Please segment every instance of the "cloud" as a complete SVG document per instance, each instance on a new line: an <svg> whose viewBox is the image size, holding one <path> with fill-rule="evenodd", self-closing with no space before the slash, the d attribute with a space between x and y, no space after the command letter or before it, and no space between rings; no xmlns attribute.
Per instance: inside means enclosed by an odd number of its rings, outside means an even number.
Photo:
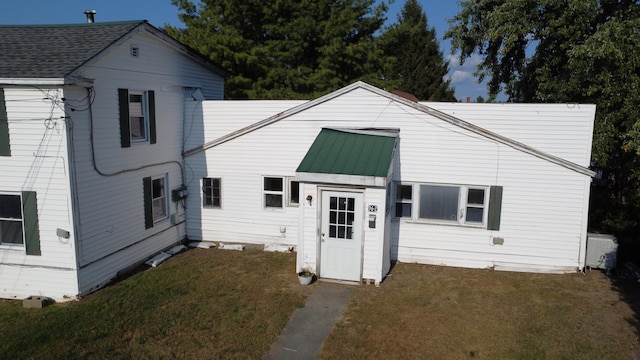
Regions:
<svg viewBox="0 0 640 360"><path fill-rule="evenodd" d="M450 79L452 84L462 83L467 82L476 82L476 78L474 76L472 72L468 71L459 70L455 70L449 76Z"/></svg>

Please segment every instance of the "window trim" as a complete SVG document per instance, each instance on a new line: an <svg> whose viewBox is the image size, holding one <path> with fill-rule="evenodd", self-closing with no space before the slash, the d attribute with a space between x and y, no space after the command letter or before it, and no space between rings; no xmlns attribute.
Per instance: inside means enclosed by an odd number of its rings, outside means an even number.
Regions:
<svg viewBox="0 0 640 360"><path fill-rule="evenodd" d="M202 177L202 207L209 209L221 209L223 204L222 203L222 177ZM214 201L215 197L213 193L211 194L206 194L209 189L212 193L215 188L212 184L207 186L206 182L209 180L218 180L218 205L216 206ZM212 198L211 205L206 204L206 197Z"/></svg>
<svg viewBox="0 0 640 360"><path fill-rule="evenodd" d="M261 177L262 201L262 206L263 210L281 210L285 208L286 202L286 198L285 177L281 176L268 176L266 175ZM282 191L270 190L265 190L265 178L274 179L278 179L281 181L281 185ZM266 199L267 195L280 195L282 199L282 205L278 207L276 206L267 206L267 201Z"/></svg>
<svg viewBox="0 0 640 360"><path fill-rule="evenodd" d="M158 223L169 219L170 215L170 206L168 194L169 185L168 174L158 175L143 178L143 197L144 217L145 229L151 228ZM153 181L157 180L160 179L164 179L164 194L165 216L161 218L155 218L153 211Z"/></svg>
<svg viewBox="0 0 640 360"><path fill-rule="evenodd" d="M21 231L21 243L16 243L2 242L2 238L0 233L0 247L10 249L23 249L25 246L24 223L24 218L23 201L22 197L20 193L5 192L1 192L0 195L5 196L12 196L17 197L20 205L20 218L4 218L0 216L0 221L4 221L19 222Z"/></svg>
<svg viewBox="0 0 640 360"><path fill-rule="evenodd" d="M153 220L155 224L165 220L169 218L169 214L170 210L169 211L168 191L169 187L168 186L168 178L167 173L163 175L155 176L151 177L151 182L152 192L151 196L152 206L152 214L154 209L154 201L158 199L163 199L164 215L157 217L153 214L154 215ZM163 196L154 198L153 195L154 182L162 179L163 191Z"/></svg>
<svg viewBox="0 0 640 360"><path fill-rule="evenodd" d="M299 207L300 203L300 182L298 181L293 177L288 177L286 178L287 184L287 189L286 187L287 197L287 206L290 207ZM293 187L292 183L297 183L298 189L297 195L298 199L296 202L292 197L294 194Z"/></svg>

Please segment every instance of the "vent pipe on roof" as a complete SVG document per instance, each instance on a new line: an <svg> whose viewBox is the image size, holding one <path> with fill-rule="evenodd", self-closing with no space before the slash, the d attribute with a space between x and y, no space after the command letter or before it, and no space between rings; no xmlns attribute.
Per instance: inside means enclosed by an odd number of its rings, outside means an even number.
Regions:
<svg viewBox="0 0 640 360"><path fill-rule="evenodd" d="M96 13L96 10L84 10L84 14L86 15L87 23L94 23L95 20L94 17Z"/></svg>

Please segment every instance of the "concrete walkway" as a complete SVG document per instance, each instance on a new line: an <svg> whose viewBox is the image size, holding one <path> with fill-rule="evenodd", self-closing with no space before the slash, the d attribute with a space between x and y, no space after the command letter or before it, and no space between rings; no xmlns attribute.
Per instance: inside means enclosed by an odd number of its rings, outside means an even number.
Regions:
<svg viewBox="0 0 640 360"><path fill-rule="evenodd" d="M272 345L269 352L264 358L265 360L296 359L315 359L319 356L322 344L333 328L335 323L342 315L347 306L350 297L354 289L352 286L328 283L319 283L306 300L305 307L296 310L288 324L278 338Z"/></svg>

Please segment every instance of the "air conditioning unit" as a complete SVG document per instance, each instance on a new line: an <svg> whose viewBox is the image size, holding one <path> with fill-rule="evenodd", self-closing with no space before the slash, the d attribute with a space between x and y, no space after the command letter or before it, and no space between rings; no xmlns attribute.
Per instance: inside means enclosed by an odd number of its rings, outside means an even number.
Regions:
<svg viewBox="0 0 640 360"><path fill-rule="evenodd" d="M603 234L587 233L586 267L592 268L603 269L608 273L616 267L618 243L614 235Z"/></svg>

